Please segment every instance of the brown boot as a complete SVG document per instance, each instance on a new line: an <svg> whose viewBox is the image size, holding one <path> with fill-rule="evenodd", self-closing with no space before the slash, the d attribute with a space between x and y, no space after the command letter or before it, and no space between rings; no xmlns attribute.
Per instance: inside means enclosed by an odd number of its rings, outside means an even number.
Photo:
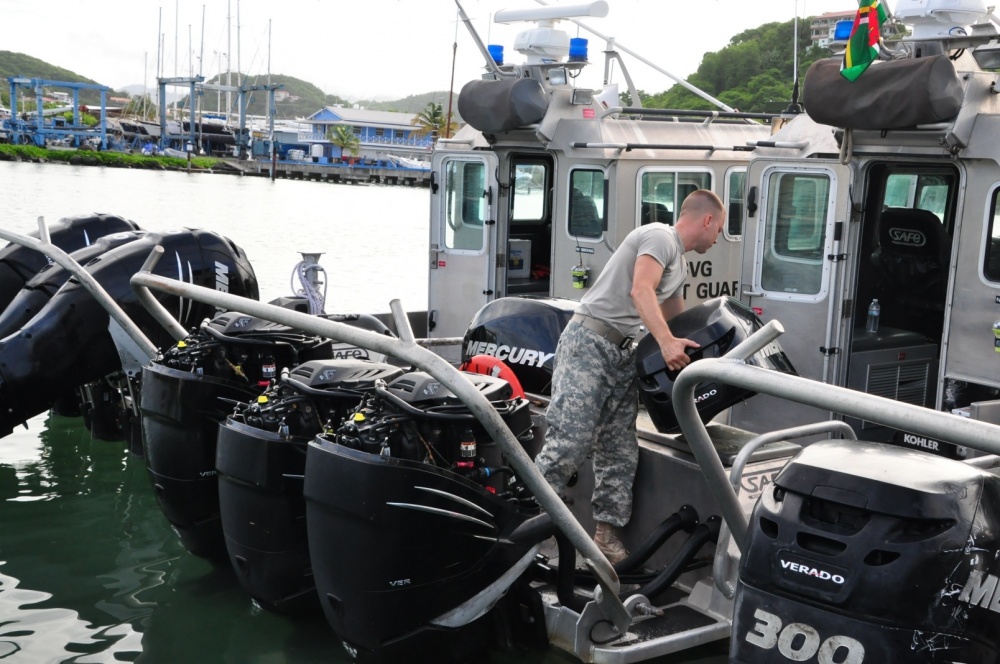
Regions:
<svg viewBox="0 0 1000 664"><path fill-rule="evenodd" d="M613 566L626 558L629 553L622 542L617 535L614 528L611 524L603 522L596 522L596 529L594 540L600 550Z"/></svg>

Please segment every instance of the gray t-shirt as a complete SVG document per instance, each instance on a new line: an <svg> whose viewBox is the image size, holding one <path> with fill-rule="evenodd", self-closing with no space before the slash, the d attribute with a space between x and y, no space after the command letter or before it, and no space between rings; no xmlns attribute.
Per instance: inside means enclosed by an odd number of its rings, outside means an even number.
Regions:
<svg viewBox="0 0 1000 664"><path fill-rule="evenodd" d="M589 290L582 298L577 312L600 319L612 325L626 336L636 336L642 323L630 295L634 274L635 262L640 255L650 255L665 268L656 290L657 300L661 303L668 298L681 295L687 269L683 245L674 228L662 223L651 223L635 229L629 233L610 259L607 265Z"/></svg>

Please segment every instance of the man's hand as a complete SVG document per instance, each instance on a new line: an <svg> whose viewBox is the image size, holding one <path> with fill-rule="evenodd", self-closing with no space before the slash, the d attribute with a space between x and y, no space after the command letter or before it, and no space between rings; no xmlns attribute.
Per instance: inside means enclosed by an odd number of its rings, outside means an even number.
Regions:
<svg viewBox="0 0 1000 664"><path fill-rule="evenodd" d="M678 338L674 337L660 344L660 349L668 368L673 371L678 371L687 365L691 362L691 358L685 351L686 348L699 348L700 344L685 338Z"/></svg>

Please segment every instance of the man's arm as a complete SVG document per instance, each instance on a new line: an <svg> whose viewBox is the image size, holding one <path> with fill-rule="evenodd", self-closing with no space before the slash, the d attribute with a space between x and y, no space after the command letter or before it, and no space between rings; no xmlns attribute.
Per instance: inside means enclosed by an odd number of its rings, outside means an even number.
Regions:
<svg viewBox="0 0 1000 664"><path fill-rule="evenodd" d="M654 258L646 253L637 258L634 269L633 283L630 295L642 322L657 341L668 368L672 370L678 370L690 363L690 357L684 352L687 347L698 347L697 343L689 340L675 337L671 331L664 316L664 311L657 300L655 288L659 283L663 273L663 266ZM684 308L682 300L679 304L680 311Z"/></svg>
<svg viewBox="0 0 1000 664"><path fill-rule="evenodd" d="M668 321L684 311L684 302L683 297L678 296L665 299L660 305L664 320Z"/></svg>

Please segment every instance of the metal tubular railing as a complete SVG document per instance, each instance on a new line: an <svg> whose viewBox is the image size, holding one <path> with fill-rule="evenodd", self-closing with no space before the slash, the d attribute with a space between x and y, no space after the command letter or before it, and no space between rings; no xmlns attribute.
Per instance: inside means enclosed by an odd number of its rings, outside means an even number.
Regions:
<svg viewBox="0 0 1000 664"><path fill-rule="evenodd" d="M678 422L708 482L709 486L741 551L747 527L747 522L716 451L698 414L694 399L695 388L700 383L714 381L777 397L918 434L941 439L991 454L1000 454L1000 429L995 425L959 417L954 415L800 377L748 365L741 361L778 337L784 330L777 321L772 321L752 335L725 357L717 359L704 359L690 365L679 374L674 387L674 401Z"/></svg>

